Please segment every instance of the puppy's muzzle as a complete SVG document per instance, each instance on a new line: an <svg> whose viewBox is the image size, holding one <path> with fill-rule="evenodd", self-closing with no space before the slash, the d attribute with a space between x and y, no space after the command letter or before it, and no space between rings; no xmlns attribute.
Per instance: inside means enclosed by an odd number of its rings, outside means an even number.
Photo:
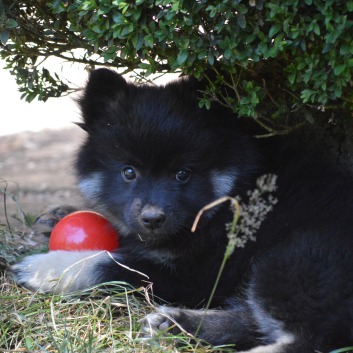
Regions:
<svg viewBox="0 0 353 353"><path fill-rule="evenodd" d="M147 205L143 209L140 215L140 222L146 229L151 230L155 230L161 228L165 222L166 218L165 214L163 210L155 206L151 206Z"/></svg>

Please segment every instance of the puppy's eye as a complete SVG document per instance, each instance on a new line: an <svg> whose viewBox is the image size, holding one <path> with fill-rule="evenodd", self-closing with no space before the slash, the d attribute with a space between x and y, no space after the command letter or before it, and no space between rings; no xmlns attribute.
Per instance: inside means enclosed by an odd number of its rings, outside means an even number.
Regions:
<svg viewBox="0 0 353 353"><path fill-rule="evenodd" d="M125 180L130 181L135 179L136 177L136 173L133 167L129 166L128 166L124 168L123 168L122 172L122 176Z"/></svg>
<svg viewBox="0 0 353 353"><path fill-rule="evenodd" d="M189 169L185 168L181 169L177 172L175 177L177 181L183 182L187 182L190 179L191 175L191 171Z"/></svg>

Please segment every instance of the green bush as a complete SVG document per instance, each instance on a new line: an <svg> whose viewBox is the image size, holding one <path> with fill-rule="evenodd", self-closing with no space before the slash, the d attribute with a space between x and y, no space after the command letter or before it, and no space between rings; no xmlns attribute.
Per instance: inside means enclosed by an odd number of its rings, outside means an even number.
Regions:
<svg viewBox="0 0 353 353"><path fill-rule="evenodd" d="M7 67L16 77L24 98L29 101L36 97L42 100L70 91L69 84L44 69L39 69L37 64L50 56L57 56L69 61L80 62L90 66L101 65L124 69L127 73L141 68L144 76L159 72L179 72L199 78L208 77L209 85L200 104L208 107L214 99L229 107L238 115L253 117L272 131L273 124L280 132L283 121L312 121L314 112L327 109L344 108L351 111L353 104L353 1L325 0L285 1L241 0L169 0L61 0L41 1L23 0L16 1L0 0L0 54L7 62Z"/></svg>

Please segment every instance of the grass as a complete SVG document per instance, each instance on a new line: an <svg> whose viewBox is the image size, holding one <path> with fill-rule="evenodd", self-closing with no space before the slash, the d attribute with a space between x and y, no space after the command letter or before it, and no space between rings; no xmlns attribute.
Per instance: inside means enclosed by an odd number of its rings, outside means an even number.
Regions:
<svg viewBox="0 0 353 353"><path fill-rule="evenodd" d="M48 352L63 353L91 353L102 352L111 353L115 352L134 353L186 353L190 352L199 353L223 353L235 351L229 347L212 347L186 334L174 336L165 332L160 333L158 337L147 342L139 337L140 320L155 308L149 299L144 300L144 290L132 288L124 283L117 282L110 284L109 288L98 286L88 291L65 296L35 293L16 286L6 272L6 266L15 262L18 257L24 254L46 251L48 245L35 242L28 226L32 217L26 215L17 203L18 208L18 214L11 218L6 214L5 220L0 219L0 353L44 353ZM14 219L23 219L20 232L9 223ZM353 347L345 347L330 353L344 353L353 352Z"/></svg>
<svg viewBox="0 0 353 353"><path fill-rule="evenodd" d="M54 295L44 295L27 291L16 286L4 276L1 280L1 287L0 298L2 310L0 318L0 346L3 351L56 352L96 352L100 351L109 352L153 352L164 351L152 348L139 347L137 336L138 330L138 319L145 315L146 307L137 300L134 294L118 284L114 285L110 291L98 288L93 289L91 293L65 297Z"/></svg>
<svg viewBox="0 0 353 353"><path fill-rule="evenodd" d="M158 338L146 341L139 337L140 321L145 315L154 309L150 300L145 300L143 289L135 289L126 284L118 282L113 283L108 287L98 286L88 291L65 296L49 294L34 293L17 286L6 272L6 267L17 261L18 257L31 253L47 251L47 244L37 242L29 226L31 217L24 213L15 198L6 198L6 187L4 193L6 202L15 202L18 210L17 215L9 215L5 212L5 219L0 219L0 353L13 353L22 352L29 353L46 352L65 353L116 352L153 353L166 352L171 353L204 352L229 352L228 348L216 348L208 346L186 334L175 336L162 332ZM18 219L22 220L19 227ZM18 226L12 226L12 221Z"/></svg>
<svg viewBox="0 0 353 353"><path fill-rule="evenodd" d="M108 288L97 287L88 292L69 296L47 295L30 292L15 285L6 275L2 274L0 281L0 301L1 305L0 322L0 352L53 352L62 353L117 352L132 352L136 353L151 352L169 352L173 353L190 352L223 352L227 351L191 343L191 338L186 335L173 336L162 333L160 340L155 339L150 341L146 344L138 335L140 325L139 320L153 309L140 296L141 292L117 282ZM175 345L177 339L182 345Z"/></svg>

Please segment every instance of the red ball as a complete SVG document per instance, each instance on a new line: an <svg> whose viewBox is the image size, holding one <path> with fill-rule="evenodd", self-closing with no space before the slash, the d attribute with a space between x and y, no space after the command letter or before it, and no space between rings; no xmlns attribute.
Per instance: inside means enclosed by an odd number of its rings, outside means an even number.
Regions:
<svg viewBox="0 0 353 353"><path fill-rule="evenodd" d="M51 234L49 242L49 250L99 250L105 250L109 251L116 250L119 245L119 238L117 232L109 221L101 215L95 212L89 211L78 211L70 214L61 219L54 228Z"/></svg>

